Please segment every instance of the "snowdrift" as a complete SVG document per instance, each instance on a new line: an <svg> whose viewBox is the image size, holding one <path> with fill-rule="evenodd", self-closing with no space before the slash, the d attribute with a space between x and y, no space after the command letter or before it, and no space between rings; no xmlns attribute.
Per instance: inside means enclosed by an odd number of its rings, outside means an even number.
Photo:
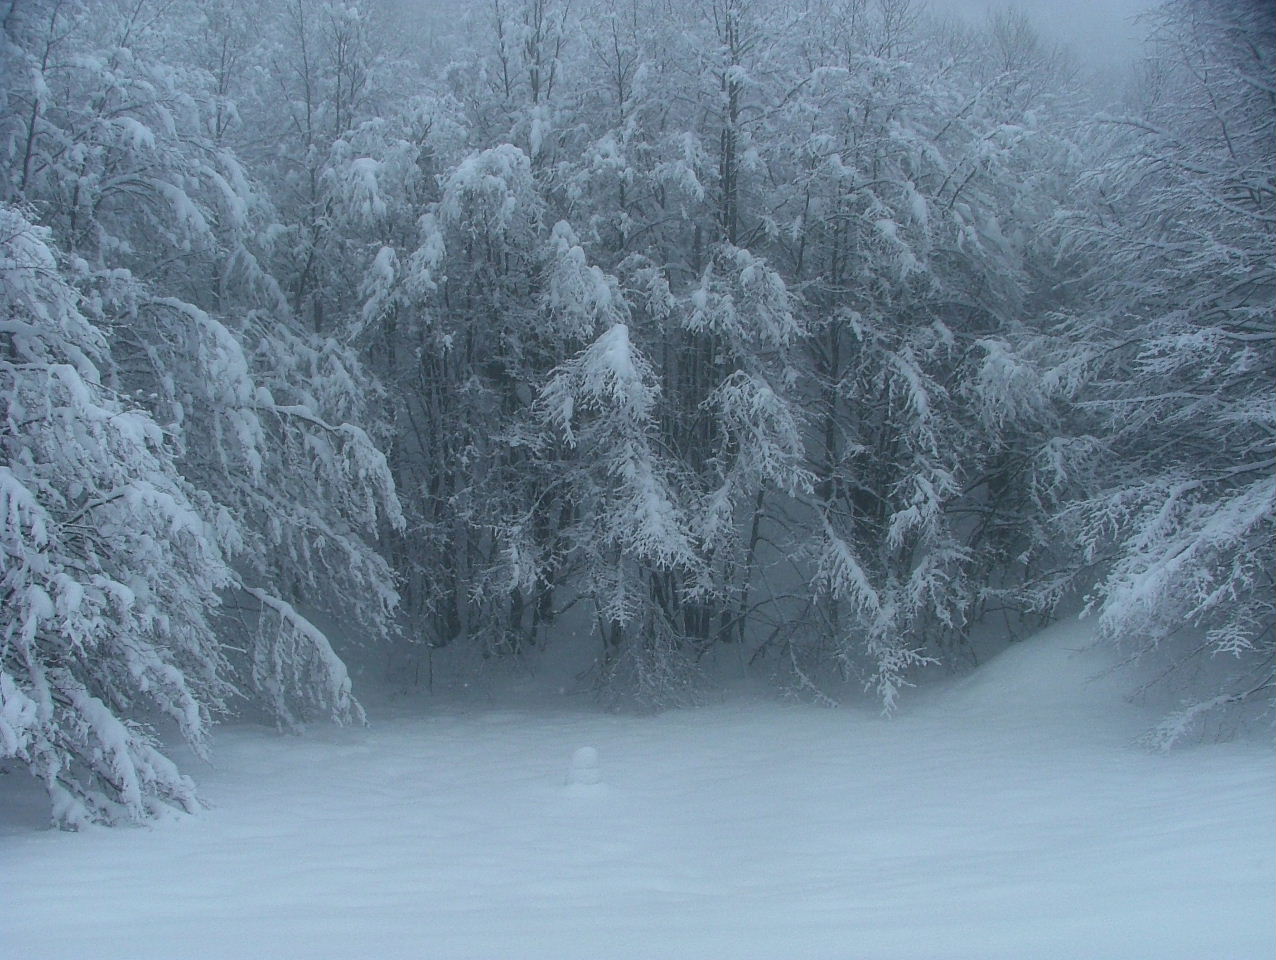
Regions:
<svg viewBox="0 0 1276 960"><path fill-rule="evenodd" d="M631 960L727 957L760 960L1018 960L1259 958L1276 950L1269 910L1276 890L1272 752L1266 743L1206 745L1170 754L1151 753L1132 742L1146 719L1110 690L1102 651L1087 650L1083 628L1058 626L1011 648L965 679L924 691L894 720L866 711L744 700L645 718L601 714L560 696L553 704L501 709L477 703L417 714L379 712L368 729L318 729L298 740L246 725L221 732L214 768L200 778L211 810L147 828L65 834L10 826L0 837L0 954L118 960L369 957L378 960Z"/></svg>

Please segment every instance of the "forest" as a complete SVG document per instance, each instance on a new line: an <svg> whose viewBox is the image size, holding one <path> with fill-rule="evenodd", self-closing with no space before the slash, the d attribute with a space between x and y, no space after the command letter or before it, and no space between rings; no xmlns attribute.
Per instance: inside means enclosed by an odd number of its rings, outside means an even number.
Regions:
<svg viewBox="0 0 1276 960"><path fill-rule="evenodd" d="M575 681L604 710L651 712L698 702L725 659L777 692L824 705L867 696L881 712L907 714L909 690L932 674L964 670L1053 620L1083 613L1141 688L1172 703L1146 737L1158 746L1191 741L1221 717L1270 726L1276 681L1276 28L1270 4L1248 0L1169 0L1143 17L1146 45L1118 84L1097 85L1074 56L1009 7L967 24L908 0L488 0L413 16L387 0L4 0L0 20L0 765L41 785L56 825L135 822L202 804L184 756L208 756L216 723L249 716L291 731L318 720L361 724L360 683L399 683L428 698L426 674L449 658L486 672L573 644L588 647Z"/></svg>

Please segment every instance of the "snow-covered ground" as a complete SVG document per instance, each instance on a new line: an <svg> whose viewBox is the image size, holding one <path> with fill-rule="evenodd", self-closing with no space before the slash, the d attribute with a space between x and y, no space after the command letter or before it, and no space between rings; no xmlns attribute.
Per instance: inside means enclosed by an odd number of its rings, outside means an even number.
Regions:
<svg viewBox="0 0 1276 960"><path fill-rule="evenodd" d="M0 869L0 953L2 957L88 960L214 958L415 958L509 960L917 958L1235 960L1276 956L1272 907L1276 900L1276 770L1270 745L1252 741L1150 753L1132 742L1147 721L1090 677L1096 656L1072 654L1084 635L1064 626L1013 648L967 678L917 694L894 721L860 711L742 700L650 717L599 714L576 704L436 709L426 716L386 710L367 729L321 730L293 739L252 727L230 727L219 735L215 769L196 771L212 810L149 827L70 834L35 829L12 784L1 784Z"/></svg>

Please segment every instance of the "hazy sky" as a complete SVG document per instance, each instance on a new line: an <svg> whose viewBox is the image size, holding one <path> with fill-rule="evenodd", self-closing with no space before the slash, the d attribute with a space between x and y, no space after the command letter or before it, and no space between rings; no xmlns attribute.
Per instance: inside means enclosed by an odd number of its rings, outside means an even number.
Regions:
<svg viewBox="0 0 1276 960"><path fill-rule="evenodd" d="M1133 15L1157 5L1162 0L918 0L938 11L950 11L973 23L981 22L988 9L996 7L1017 7L1027 13L1044 37L1061 41L1071 46L1084 64L1102 69L1119 65L1121 61L1138 55L1143 28L1131 22ZM420 16L454 18L475 4L486 4L490 0L380 0L383 4L410 17Z"/></svg>
<svg viewBox="0 0 1276 960"><path fill-rule="evenodd" d="M1018 0L1014 3L1003 0L923 0L938 10L950 10L972 21L981 20L989 8L1012 6L1023 10L1036 24L1043 36L1068 43L1083 60L1097 66L1106 66L1127 57L1136 56L1143 31L1141 26L1130 21L1134 15L1156 5L1160 0Z"/></svg>

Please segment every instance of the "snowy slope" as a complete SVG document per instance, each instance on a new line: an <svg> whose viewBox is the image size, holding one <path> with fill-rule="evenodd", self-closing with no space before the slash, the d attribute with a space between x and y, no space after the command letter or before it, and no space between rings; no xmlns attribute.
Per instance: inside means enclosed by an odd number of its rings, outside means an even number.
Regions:
<svg viewBox="0 0 1276 960"><path fill-rule="evenodd" d="M0 957L47 958L385 958L603 960L610 958L890 958L1121 958L1267 958L1276 950L1271 910L1276 892L1273 753L1266 743L1208 745L1161 756L1131 745L1143 719L1090 677L1103 666L1076 627L1057 628L1012 649L965 679L925 693L895 721L860 712L749 701L641 718L600 714L562 703L516 710L483 708L415 716L385 712L368 729L320 731L292 740L244 726L221 733L216 767L199 777L213 810L141 830L95 830L79 836L34 830L14 811L0 835ZM582 754L582 746L597 749L597 777Z"/></svg>

